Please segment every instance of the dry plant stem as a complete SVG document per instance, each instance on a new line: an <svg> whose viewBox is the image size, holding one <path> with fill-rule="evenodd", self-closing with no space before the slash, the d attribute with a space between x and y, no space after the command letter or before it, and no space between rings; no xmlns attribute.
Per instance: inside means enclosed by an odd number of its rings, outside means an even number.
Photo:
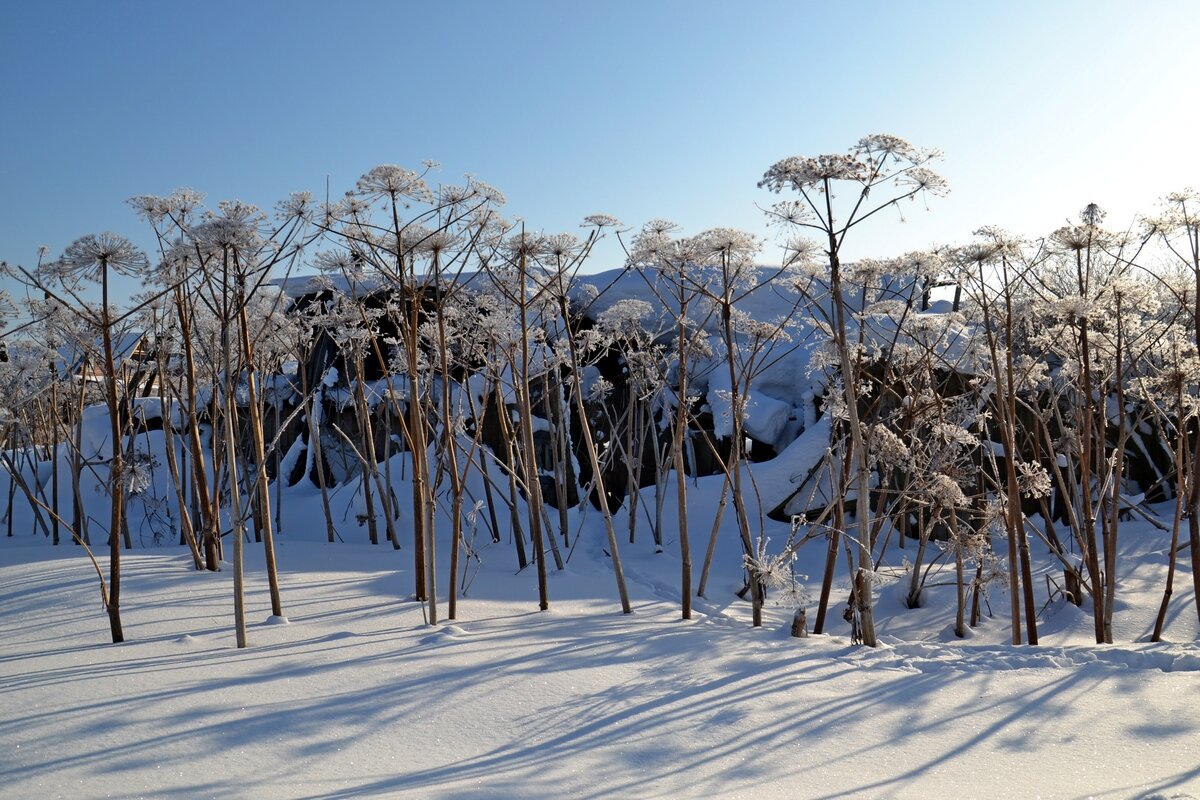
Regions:
<svg viewBox="0 0 1200 800"><path fill-rule="evenodd" d="M630 544L635 542L637 522L637 511L640 483L640 458L635 452L635 443L637 439L635 428L640 423L639 403L630 386L630 397L625 412L625 434L623 441L624 458L626 465L626 478L627 518Z"/></svg>
<svg viewBox="0 0 1200 800"><path fill-rule="evenodd" d="M6 511L5 513L7 537L12 538L14 534L14 506L17 483L16 469L7 453L16 451L16 443L13 437L15 425L8 428L0 439L4 441L5 450L4 455L5 467L9 474Z"/></svg>
<svg viewBox="0 0 1200 800"><path fill-rule="evenodd" d="M814 632L818 634L823 632L833 583L839 546L845 534L845 502L850 476L850 461L842 457L838 471L838 482L832 503L832 529L828 535L829 540L825 562L819 599L817 618L814 627ZM831 483L833 480L833 466L830 467Z"/></svg>
<svg viewBox="0 0 1200 800"><path fill-rule="evenodd" d="M978 626L981 614L981 592L983 584L983 565L981 561L977 566L976 570L976 574L972 584L972 607L969 625L973 628Z"/></svg>
<svg viewBox="0 0 1200 800"><path fill-rule="evenodd" d="M282 499L282 491L285 481L282 471L282 454L277 442L273 450L273 464L275 479L275 499L273 507L275 530L281 529L282 521L281 517ZM274 437L278 440L282 433L280 406L282 401L278 397L274 397L272 405Z"/></svg>
<svg viewBox="0 0 1200 800"><path fill-rule="evenodd" d="M358 380L354 383L356 411L359 417L361 437L363 444L363 487L370 540L372 544L378 544L378 535L376 513L370 487L372 483L376 486L380 505L383 511L387 537L395 549L399 549L398 537L395 528L390 495L391 487L390 482L385 482L380 474L377 455L374 443L375 435L371 412L365 393L365 365L361 351L356 351L355 358Z"/></svg>
<svg viewBox="0 0 1200 800"><path fill-rule="evenodd" d="M371 491L371 467L366 458L362 458L358 468L362 471L359 477L359 484L362 488L362 506L364 510L361 515L367 518L367 541L377 546L379 542L379 523L374 505L374 496Z"/></svg>
<svg viewBox="0 0 1200 800"><path fill-rule="evenodd" d="M460 469L457 452L453 449L458 446L458 438L452 438L449 442L451 448L449 456L453 472L451 477L453 494L451 515L453 527L448 614L449 619L457 619L457 599L459 588L466 579L466 570L464 566L461 581L458 573L463 542L462 515L463 497L467 494L466 481L471 471L479 468L486 455L482 451L483 425L476 424L469 448L465 453L464 464ZM474 399L470 403L474 410Z"/></svg>
<svg viewBox="0 0 1200 800"><path fill-rule="evenodd" d="M203 562L188 508L184 485L181 479L176 450L173 415L173 406L169 407L165 393L165 375L161 375L159 382L159 400L163 421L164 443L168 468L172 482L180 515L181 533L193 558L196 571L203 570ZM159 359L164 358L160 352Z"/></svg>
<svg viewBox="0 0 1200 800"><path fill-rule="evenodd" d="M1006 308L1005 325L1006 349L1005 412L1003 423L1006 431L1006 471L1008 483L1009 524L1016 527L1024 597L1026 631L1029 645L1038 645L1038 639L1031 562L1023 514L1021 510L1016 461L1019 454L1019 444L1016 431L1016 406L1017 394L1013 352L1014 340L1012 328L1013 311L1007 259L1002 259L1006 289L1004 295Z"/></svg>
<svg viewBox="0 0 1200 800"><path fill-rule="evenodd" d="M426 600L428 607L428 624L436 624L438 620L437 609L436 544L432 517L433 505L427 505L425 511L427 512L423 522L423 526L425 538L425 582ZM426 461L428 455L427 451L422 451L420 457L422 461Z"/></svg>
<svg viewBox="0 0 1200 800"><path fill-rule="evenodd" d="M458 462L454 415L451 406L450 377L444 317L438 314L439 345L442 368L442 398L444 445L449 463L449 475L451 483L451 519L452 535L448 590L448 604L447 615L450 620L457 620L458 570L460 558L462 531L462 504L464 490Z"/></svg>
<svg viewBox="0 0 1200 800"><path fill-rule="evenodd" d="M565 564L559 547L557 538L552 533L553 527L544 501L541 508L541 514L545 541L547 542L557 570L561 571L565 569Z"/></svg>
<svg viewBox="0 0 1200 800"><path fill-rule="evenodd" d="M956 608L955 635L959 638L965 637L965 592L964 557L961 544L957 542L959 535L958 519L956 509L952 507L949 511L949 522L952 538L956 540L955 555L956 585Z"/></svg>
<svg viewBox="0 0 1200 800"><path fill-rule="evenodd" d="M1080 352L1083 374L1082 388L1079 394L1083 401L1080 405L1081 421L1080 444L1080 469L1079 494L1082 505L1083 532L1087 546L1086 554L1093 607L1095 635L1097 643L1104 643L1104 591L1097 539L1097 518L1092 495L1092 480L1095 466L1103 461L1103 447L1097 444L1102 433L1095 430L1097 411L1093 406L1091 391L1092 386L1091 363L1087 317L1078 320Z"/></svg>
<svg viewBox="0 0 1200 800"><path fill-rule="evenodd" d="M624 574L606 491L603 482L601 468L589 426L585 423L582 428L585 449L595 480L595 493L605 524L608 543L612 560L614 575L617 585L619 597L623 613L628 614L633 612L627 591ZM576 401L577 411L582 419L586 420L586 412L583 404L582 393L577 370L573 370L576 385L573 393Z"/></svg>
<svg viewBox="0 0 1200 800"><path fill-rule="evenodd" d="M402 339L408 373L408 444L412 465L413 523L415 598L421 601L427 600L432 593L427 583L433 571L430 566L427 548L433 541L433 531L427 529L432 521L431 504L428 488L428 451L426 439L427 428L419 379L419 345L417 333L420 324L421 298L411 257L406 260L403 248L399 246L396 258L396 276L400 281L401 296L408 302L408 316ZM394 193L391 197L391 209L394 234L398 243L402 242L403 227L399 222L398 199Z"/></svg>
<svg viewBox="0 0 1200 800"><path fill-rule="evenodd" d="M929 539L929 528L922 508L917 511L918 517L918 544L912 567L909 590L906 599L906 606L911 609L920 607L922 583L921 578L922 573L921 569Z"/></svg>
<svg viewBox="0 0 1200 800"><path fill-rule="evenodd" d="M131 384L128 378L127 371L122 367L121 376L121 383L123 390L121 398L123 405L118 415L119 419L123 420L122 425L121 440L126 450L123 465L132 464L135 453L136 438L133 434L132 427L133 411L128 388ZM121 534L125 550L132 550L133 546L131 536L128 525L127 500L123 497L122 504ZM122 485L124 489L124 479Z"/></svg>
<svg viewBox="0 0 1200 800"><path fill-rule="evenodd" d="M559 292L559 311L567 327L567 338L576 411L581 422L581 432L585 451L594 477L596 498L605 524L605 529L622 611L626 614L632 613L619 550L601 467L583 399L582 372L574 339L570 334L568 307L565 293Z"/></svg>
<svg viewBox="0 0 1200 800"><path fill-rule="evenodd" d="M457 455L453 452L456 446L452 440L449 444L449 458L450 462L452 490L451 507L451 518L452 534L448 594L448 618L452 620L457 619L458 570L460 558L462 531L461 521L463 493L458 471Z"/></svg>
<svg viewBox="0 0 1200 800"><path fill-rule="evenodd" d="M455 421L451 404L449 352L446 333L445 316L439 312L436 316L438 339L438 352L441 368L443 447L449 462L448 472L451 485L451 548L448 595L448 614L450 619L455 619L457 614L457 574L460 552L460 543L462 534L461 515L463 488L461 484L457 456ZM433 271L440 285L441 281L438 255L434 254ZM436 623L436 605L431 598L430 623ZM436 564L431 556L431 573L436 571Z"/></svg>
<svg viewBox="0 0 1200 800"><path fill-rule="evenodd" d="M483 479L485 502L488 513L488 521L492 540L495 544L501 541L498 518L496 512L493 490L493 480L488 463L493 457L490 450L484 450L481 446L480 451L478 467ZM478 427L482 432L482 424Z"/></svg>
<svg viewBox="0 0 1200 800"><path fill-rule="evenodd" d="M1073 571L1074 565L1067 559L1064 547L1056 529L1050 507L1050 495L1038 498L1038 503L1043 519L1044 539L1051 554L1059 560L1064 569L1064 576ZM1041 464L1046 462L1041 437L1037 429L1044 429L1046 425L1044 417L1035 411L1035 430L1029 437L1032 447L1034 462ZM1028 411L1030 406L1022 401L1022 408Z"/></svg>
<svg viewBox="0 0 1200 800"><path fill-rule="evenodd" d="M653 449L654 459L654 487L664 487L668 485L670 474L674 465L670 457L674 444L674 432L672 425L670 437L660 441L656 432L651 430L651 437L656 445ZM660 492L656 490L654 508L654 517L650 522L657 542L663 541L666 527L665 518L665 507L668 496L666 492Z"/></svg>
<svg viewBox="0 0 1200 800"><path fill-rule="evenodd" d="M511 427L508 408L504 402L500 389L496 387L494 394L502 440L506 449L505 456L507 465L504 470L507 478L509 501L510 526L515 545L519 570L524 570L528 564L528 558L525 548L524 531L518 510L519 500L519 493L517 482L518 457L514 443L514 433Z"/></svg>
<svg viewBox="0 0 1200 800"><path fill-rule="evenodd" d="M177 287L175 294L175 304L179 317L184 354L184 372L187 395L187 428L192 467L193 483L200 507L201 539L206 570L213 571L219 570L218 546L220 522L214 499L210 495L208 479L204 459L204 453L196 411L197 401L196 369L191 330L191 316L185 302L182 288Z"/></svg>
<svg viewBox="0 0 1200 800"><path fill-rule="evenodd" d="M731 296L733 277L730 273L729 255L722 255L722 268L724 289L721 301L721 322L726 351L726 363L731 389L731 445L727 468L725 472L726 480L730 482L735 513L745 554L749 556L754 553L749 520L744 504L742 472L744 394L741 390L741 381L737 373L736 358L737 349L732 324L732 300ZM749 579L752 607L752 626L761 628L764 587L758 575L749 569Z"/></svg>
<svg viewBox="0 0 1200 800"><path fill-rule="evenodd" d="M410 393L407 406L408 414L409 449L412 463L413 522L414 562L415 577L414 598L423 601L428 598L428 588L426 584L427 556L426 550L428 534L426 530L427 484L427 451L425 439L425 421L415 374L417 369L416 356L415 351L409 355L409 383Z"/></svg>
<svg viewBox="0 0 1200 800"><path fill-rule="evenodd" d="M1017 536L1016 532L1020 511L1013 457L1015 453L1009 434L1007 419L1009 407L1006 396L997 398L995 405L1000 418L999 422L1006 456L1005 478L1007 482L1007 503L1005 515L1009 565L1009 585L1011 613L1011 643L1015 645L1023 644L1021 624L1018 570ZM991 301L981 296L981 308L992 370L998 385L1002 379L1001 363L991 311ZM988 282L981 262L979 279L981 287L986 287Z"/></svg>
<svg viewBox="0 0 1200 800"><path fill-rule="evenodd" d="M1118 423L1117 441L1112 458L1110 477L1112 489L1109 505L1109 512L1105 517L1105 537L1104 541L1106 582L1104 604L1104 631L1106 643L1113 643L1113 618L1115 603L1117 564L1117 548L1119 528L1122 479L1124 472L1124 453L1128 442L1129 430L1126 418L1122 362L1125 356L1124 335L1120 291L1115 296L1116 308L1116 331L1115 382Z"/></svg>
<svg viewBox="0 0 1200 800"><path fill-rule="evenodd" d="M23 495L27 499L34 514L36 527L45 535L49 535L49 530L40 510L45 504L39 500L37 494L29 485L22 474L22 469L16 462L11 454L17 451L16 424L10 427L6 436L9 444L7 449L0 455L0 459L9 475L9 492L7 517L8 523L8 536L13 537L13 508L16 489L20 488ZM36 465L33 466L36 474Z"/></svg>
<svg viewBox="0 0 1200 800"><path fill-rule="evenodd" d="M18 450L17 429L19 423L15 422L5 428L0 438L0 445L3 449L2 463L9 476L5 517L7 524L7 535L10 539L14 534L14 513L16 493L19 484L25 495L31 496L27 483L19 476L15 456Z"/></svg>
<svg viewBox="0 0 1200 800"><path fill-rule="evenodd" d="M680 297L681 308L677 329L678 359L677 404L674 429L673 458L676 480L678 512L678 525L681 561L681 619L691 619L692 563L687 511L687 478L685 470L684 450L686 445L688 428L687 375L688 368L686 338L686 317L688 304L686 297Z"/></svg>
<svg viewBox="0 0 1200 800"><path fill-rule="evenodd" d="M1079 404L1081 415L1080 481L1079 488L1084 520L1084 531L1088 547L1086 552L1093 605L1095 633L1097 644L1106 641L1104 607L1106 574L1101 571L1099 553L1101 545L1097 540L1097 515L1092 494L1093 475L1102 481L1105 464L1105 428L1107 414L1103 400L1099 409L1094 405L1092 392L1095 385L1089 332L1091 320L1085 315L1078 318L1080 363L1082 368L1082 384L1078 393L1083 402ZM1086 269L1082 251L1075 252L1078 287L1081 296L1087 292L1089 270ZM1091 265L1091 245L1087 249L1087 268ZM1103 512L1103 498L1101 498L1101 515Z"/></svg>
<svg viewBox="0 0 1200 800"><path fill-rule="evenodd" d="M673 467L676 474L677 507L681 565L681 614L683 619L691 619L691 592L693 572L687 502L686 452L689 445L689 421L690 417L688 376L691 365L688 358L690 345L688 326L690 304L698 289L689 284L686 273L687 264L669 261L663 264L664 273L673 290L661 295L651 282L651 289L667 307L668 295L675 301L679 309L675 319L677 375L676 384L676 405L671 439L668 445L671 449L671 463L659 463L658 486L665 485L667 471ZM656 541L661 541L665 494L659 491L656 495ZM705 582L703 578L696 592L697 596L704 596ZM665 452L660 456L656 447L656 457L665 462Z"/></svg>
<svg viewBox="0 0 1200 800"><path fill-rule="evenodd" d="M77 406L75 410L76 420L71 458L72 490L72 535L76 541L90 544L87 525L87 518L82 501L81 480L83 465L82 445L83 441L83 412L86 401L86 382L81 380ZM88 365L86 357L82 367L86 372Z"/></svg>
<svg viewBox="0 0 1200 800"><path fill-rule="evenodd" d="M241 506L241 497L237 469L233 420L233 416L228 410L223 414L225 427L226 467L229 474L230 514L232 526L233 550L233 582L235 631L236 647L243 648L247 647L247 640L244 595L244 550L245 522ZM232 387L227 378L226 390L228 403L232 403Z"/></svg>
<svg viewBox="0 0 1200 800"><path fill-rule="evenodd" d="M1198 618L1200 618L1200 475L1196 474L1200 466L1200 436L1197 436L1190 454L1187 485L1188 508L1187 512L1189 537L1191 566L1195 604ZM1193 326L1200 326L1200 226L1193 225L1190 229L1190 243L1192 248L1194 285ZM1200 349L1200 327L1193 327L1197 340L1197 348ZM1181 429L1180 438L1187 440Z"/></svg>
<svg viewBox="0 0 1200 800"><path fill-rule="evenodd" d="M8 456L8 452L14 452L16 448L16 443L13 437L15 426L9 426L0 439L4 442L5 453L4 457L6 469L9 473L6 510L5 514L7 537L12 538L14 534L14 507L17 482L15 472L15 466L10 466L12 458Z"/></svg>
<svg viewBox="0 0 1200 800"><path fill-rule="evenodd" d="M222 398L218 386L225 386L220 374L220 362L215 360L211 367L211 379L209 384L212 388L209 406L210 434L210 445L212 456L212 467L211 482L208 488L214 514L213 543L217 560L222 561L225 557L220 505L221 499L221 482L223 475L228 481L228 475L224 472L226 459L225 430L223 423Z"/></svg>
<svg viewBox="0 0 1200 800"><path fill-rule="evenodd" d="M364 498L368 498L372 482L381 496L385 493L386 489L378 473L372 478L368 473L365 466L367 458L355 443L351 437L335 423L329 423L332 429L352 453L359 464L360 472L359 481L364 493ZM367 504L368 513L373 513L374 506ZM371 543L378 544L378 540Z"/></svg>
<svg viewBox="0 0 1200 800"><path fill-rule="evenodd" d="M1157 614L1151 640L1155 642L1161 641L1161 636L1165 624L1175 576L1182 519L1184 514L1184 501L1187 496L1186 487L1182 480L1187 468L1188 452L1187 439L1181 428L1177 436L1173 454L1177 486L1171 530L1171 541L1168 559L1168 569L1164 587L1163 597ZM1183 409L1182 386L1176 388L1176 419L1183 423Z"/></svg>
<svg viewBox="0 0 1200 800"><path fill-rule="evenodd" d="M825 179L826 214L830 223L828 235L829 245L831 301L834 307L835 332L839 356L851 444L851 454L857 475L855 484L857 501L855 507L858 536L858 565L855 580L857 612L859 616L863 643L871 648L877 645L873 615L873 598L870 544L868 540L870 529L870 470L857 407L858 403L857 388L859 371L853 368L850 360L845 317L845 299L842 283L838 241L832 226L833 215L829 179Z"/></svg>
<svg viewBox="0 0 1200 800"><path fill-rule="evenodd" d="M702 597L706 597L707 585L711 570L718 536L727 506L731 484L727 479L722 484L722 489L707 544L704 561L702 567L697 595ZM711 448L712 444L707 435L702 433L702 437Z"/></svg>
<svg viewBox="0 0 1200 800"><path fill-rule="evenodd" d="M244 291L239 291L239 313L242 353L245 363L248 394L249 424L254 452L256 486L260 515L259 520L273 616L283 616L273 537L273 531L263 435L263 423L259 404L253 353L248 330L249 326ZM244 285L239 277L239 289L244 290Z"/></svg>
<svg viewBox="0 0 1200 800"><path fill-rule="evenodd" d="M398 498L395 494L391 461L393 440L392 406L391 402L381 403L384 409L384 444L383 461L384 467L383 482L387 489L387 505L389 509L387 526L389 538L395 550L399 550L401 546L395 527L395 521L399 518ZM390 379L388 385L390 395Z"/></svg>
<svg viewBox="0 0 1200 800"><path fill-rule="evenodd" d="M368 540L373 545L379 545L377 517L371 484L374 477L373 462L374 458L373 433L363 387L362 358L357 358L358 377L354 384L354 392L355 408L364 454L360 456L360 482L362 489L365 515L368 531Z"/></svg>
<svg viewBox="0 0 1200 800"><path fill-rule="evenodd" d="M569 478L569 445L570 433L563 407L562 385L556 380L550 380L550 372L544 378L544 392L552 417L552 431L554 438L554 466L556 500L559 532L564 547L569 547L569 523L567 486Z"/></svg>
<svg viewBox="0 0 1200 800"><path fill-rule="evenodd" d="M412 438L409 432L404 412L400 409L393 381L393 374L389 369L385 369L384 374L388 394L385 408L387 412L385 427L387 434L387 444L385 448L385 472L384 485L379 487L381 496L386 495L387 522L388 537L396 551L401 548L395 528L395 520L399 512L399 501L394 492L391 474L390 450L392 423L393 419L399 423L401 430L401 437L408 447L412 447ZM380 365L387 365L378 337L372 336L369 342ZM365 327L370 328L370 324L363 307L360 303L357 309ZM416 458L410 449L414 471L416 468ZM358 371L362 374L361 363ZM376 478L379 472L376 467Z"/></svg>
<svg viewBox="0 0 1200 800"><path fill-rule="evenodd" d="M517 399L520 410L519 426L523 453L526 492L529 508L529 526L536 564L540 610L549 610L549 604L541 512L542 501L532 426L533 417L529 386L530 379L529 324L528 297L525 288L528 277L525 251L522 247L519 263L519 307L521 331L518 370L514 376Z"/></svg>
<svg viewBox="0 0 1200 800"><path fill-rule="evenodd" d="M322 411L323 397L323 385L319 384L310 394L308 385L307 370L302 368L298 370L301 382L301 389L306 405L306 421L312 465L310 472L315 472L321 500L326 530L327 541L332 544L336 538L325 471L324 458L321 446L318 414Z"/></svg>
<svg viewBox="0 0 1200 800"><path fill-rule="evenodd" d="M1058 464L1057 459L1051 458L1046 461L1056 489L1062 499L1062 506L1065 510L1068 524L1075 542L1082 553L1087 553L1087 545L1082 530L1077 507L1071 492L1074 483ZM1048 452L1054 452L1053 439L1048 425L1042 417L1034 415L1042 435L1042 441ZM1064 568L1079 573L1074 564L1064 561ZM1060 427L1064 424L1056 410L1055 421ZM1083 598L1079 597L1077 604L1081 604Z"/></svg>
<svg viewBox="0 0 1200 800"><path fill-rule="evenodd" d="M234 366L229 329L232 323L233 316L229 307L229 265L230 255L227 249L223 257L223 288L221 326L221 349L224 375L223 388L224 407L222 411L225 436L225 465L230 497L230 513L233 542L233 576L235 632L236 646L244 649L247 645L244 597L244 552L245 520L242 507L238 468L237 442L234 423L236 403L233 372Z"/></svg>
<svg viewBox="0 0 1200 800"><path fill-rule="evenodd" d="M105 261L102 265L102 331L107 407L110 424L110 442L112 455L110 463L109 487L111 510L109 534L110 565L108 612L113 643L123 642L124 638L119 606L121 582L121 558L119 537L123 521L124 477L124 468L120 434L119 406L109 305L109 266Z"/></svg>
<svg viewBox="0 0 1200 800"><path fill-rule="evenodd" d="M58 461L60 442L60 411L58 397L58 380L56 379L51 382L50 388L51 424L51 447L50 454L53 467L51 473L51 505L55 512L52 522L52 543L58 546L60 537L60 526L58 514L59 508L60 486L59 466Z"/></svg>

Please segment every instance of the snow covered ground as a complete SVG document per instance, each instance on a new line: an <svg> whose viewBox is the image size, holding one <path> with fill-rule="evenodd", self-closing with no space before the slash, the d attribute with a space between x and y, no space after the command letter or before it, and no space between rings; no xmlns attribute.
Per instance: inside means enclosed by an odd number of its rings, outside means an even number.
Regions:
<svg viewBox="0 0 1200 800"><path fill-rule="evenodd" d="M1159 600L1165 564L1163 535L1144 524L1127 524L1115 646L1094 646L1089 615L1059 600L1042 611L1042 647L1007 646L1006 601L995 589L991 617L964 642L946 642L953 616L952 587L933 589L925 608L904 610L898 583L881 587L878 604L883 647L852 647L838 615L829 635L792 640L787 634L788 611L768 605L768 626L751 629L748 604L736 599L739 558L736 537L723 533L713 581L692 622L678 619L676 542L657 555L647 533L623 549L636 613L621 615L595 515L583 521L584 538L563 573L551 570L551 611L537 612L534 570L517 573L509 544L486 544L482 568L459 607L459 621L430 626L412 600L412 551L364 544L305 541L324 532L302 521L312 505L287 500L278 551L287 624L271 617L260 550L249 546L250 648L234 648L230 571L197 574L183 548L142 547L127 556L123 606L127 644L111 645L92 567L74 546L51 547L28 533L0 542L0 789L4 798L330 798L367 797L462 798L835 798L1164 798L1200 796L1200 646L1189 570L1178 574L1166 644L1143 643ZM800 570L818 576L823 544L802 549ZM713 492L696 490L697 520Z"/></svg>

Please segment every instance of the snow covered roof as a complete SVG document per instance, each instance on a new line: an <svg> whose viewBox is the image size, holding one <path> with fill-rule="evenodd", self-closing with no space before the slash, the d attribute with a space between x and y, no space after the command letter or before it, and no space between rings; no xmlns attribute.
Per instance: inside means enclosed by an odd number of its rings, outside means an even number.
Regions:
<svg viewBox="0 0 1200 800"><path fill-rule="evenodd" d="M62 375L73 375L81 370L85 361L91 356L103 352L103 341L98 338L89 345L84 345L78 342L66 343L57 348L59 359L56 365ZM118 364L131 356L146 336L145 331L127 331L116 335L112 342L114 361Z"/></svg>

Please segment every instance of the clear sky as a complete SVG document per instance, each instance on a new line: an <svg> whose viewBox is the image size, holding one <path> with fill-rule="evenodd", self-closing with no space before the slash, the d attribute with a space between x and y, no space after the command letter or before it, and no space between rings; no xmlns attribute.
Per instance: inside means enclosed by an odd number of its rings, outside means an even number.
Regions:
<svg viewBox="0 0 1200 800"><path fill-rule="evenodd" d="M690 233L725 224L767 234L757 204L771 199L754 185L768 166L783 156L843 151L865 133L888 132L946 152L939 169L952 185L952 195L880 219L848 246L848 257L887 255L936 243L959 243L985 223L1032 235L1044 234L1093 201L1110 211L1109 225L1119 226L1167 192L1200 182L1197 157L1200 2L981 2L727 2L681 1L375 2L279 0L176 2L3 0L0 14L0 259L29 266L43 243L56 255L79 235L111 229L148 246L150 239L123 200L191 185L214 200L235 198L268 206L293 190L341 193L374 164L440 161L447 182L469 171L507 193L510 213L535 229L575 231L584 215L608 212L634 227L653 217L673 218ZM595 269L619 265L618 249L601 250Z"/></svg>

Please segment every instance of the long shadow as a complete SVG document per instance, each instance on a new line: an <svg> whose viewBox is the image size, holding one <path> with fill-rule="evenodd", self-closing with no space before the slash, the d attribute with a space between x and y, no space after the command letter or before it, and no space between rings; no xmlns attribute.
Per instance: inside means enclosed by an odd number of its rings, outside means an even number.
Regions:
<svg viewBox="0 0 1200 800"><path fill-rule="evenodd" d="M341 579L291 577L297 590L314 599L294 605L296 623L282 630L253 629L267 641L242 652L216 640L230 633L206 625L192 628L199 642L171 648L171 635L152 637L136 646L72 647L71 655L91 655L77 664L38 665L56 651L21 654L30 670L4 679L3 695L19 698L28 689L88 681L96 687L91 700L69 707L19 708L12 699L0 723L0 736L44 755L25 765L0 755L0 769L10 781L29 781L71 768L112 777L135 773L150 763L183 771L201 753L255 747L285 738L289 760L275 767L267 758L249 774L161 787L162 796L251 796L306 779L296 796L344 798L400 794L415 796L665 796L669 790L708 796L762 779L798 781L797 796L833 798L863 795L889 796L912 788L934 765L969 765L973 755L989 746L1022 747L1013 727L1034 728L1064 713L1102 682L1121 679L1131 691L1148 691L1121 665L1098 663L1054 672L1025 694L995 700L1005 676L988 668L981 650L957 666L931 662L928 671L818 639L805 646L718 624L666 622L662 604L642 602L633 618L610 614L571 618L535 612L488 614L464 623L465 636L422 625L420 607L406 602L366 609L326 607L322 598L339 598L350 605L364 593L361 575ZM445 756L439 763L384 774L371 762L362 777L320 780L323 759L374 736L404 737L420 714L449 720L513 687L529 687L529 711L507 709L520 738L495 729L496 743L480 752ZM781 755L802 752L813 740L848 740L837 760L846 764L872 759L899 736L919 737L929 753L892 775L867 774L854 786L814 787L801 781L812 765ZM601 670L607 679L563 698L536 696L541 679L555 669L582 675ZM872 720L898 718L890 736L874 736L859 744L849 733ZM989 702L995 707L984 726L967 738L948 736ZM145 581L145 597L171 601L178 589L161 576ZM558 783L571 763L585 763L597 773L566 788ZM1164 789L1195 777L1194 769L1163 780ZM212 621L210 616L188 614L191 625ZM144 690L137 680L163 673L145 682L161 688ZM224 592L224 584L208 583L206 592ZM685 731L697 744L678 746Z"/></svg>

